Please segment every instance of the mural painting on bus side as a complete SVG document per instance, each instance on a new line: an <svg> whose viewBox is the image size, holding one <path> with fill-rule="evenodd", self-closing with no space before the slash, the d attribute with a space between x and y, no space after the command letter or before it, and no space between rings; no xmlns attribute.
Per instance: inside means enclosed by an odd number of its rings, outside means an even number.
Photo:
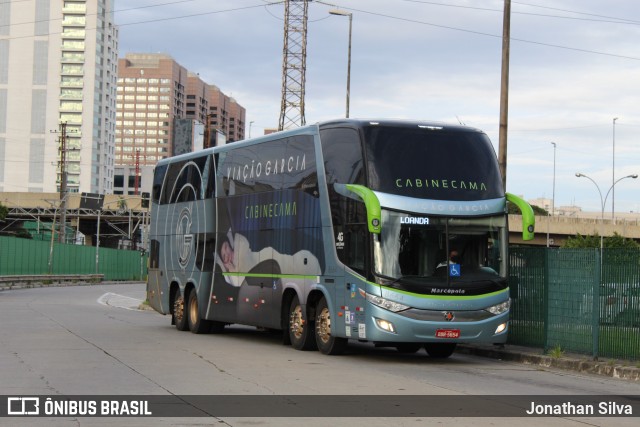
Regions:
<svg viewBox="0 0 640 427"><path fill-rule="evenodd" d="M276 263L278 271L285 275L291 275L293 279L298 276L317 276L321 274L321 267L317 257L308 250L301 250L293 254L281 253L271 246L263 248L258 251L253 251L247 238L243 235L229 230L226 238L222 243L220 249L220 255L216 257L216 261L221 269L227 283L236 287L240 287L248 276L256 274L268 274L261 265L265 263Z"/></svg>

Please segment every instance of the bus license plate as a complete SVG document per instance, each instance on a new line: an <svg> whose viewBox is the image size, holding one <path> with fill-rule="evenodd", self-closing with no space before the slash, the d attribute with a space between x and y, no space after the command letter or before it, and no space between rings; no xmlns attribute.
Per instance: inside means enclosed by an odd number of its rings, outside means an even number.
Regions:
<svg viewBox="0 0 640 427"><path fill-rule="evenodd" d="M436 337L439 338L459 338L460 336L460 330L458 329L440 329L436 330Z"/></svg>

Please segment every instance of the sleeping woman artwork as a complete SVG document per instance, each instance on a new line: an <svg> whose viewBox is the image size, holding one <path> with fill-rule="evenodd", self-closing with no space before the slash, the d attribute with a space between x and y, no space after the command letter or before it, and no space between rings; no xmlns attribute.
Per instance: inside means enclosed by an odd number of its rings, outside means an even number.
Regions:
<svg viewBox="0 0 640 427"><path fill-rule="evenodd" d="M312 275L321 275L320 265L316 256L308 250L301 250L292 255L281 253L271 247L264 248L259 251L252 251L248 239L243 235L229 230L226 238L221 245L219 254L216 254L216 261L224 273L232 273L224 275L226 282L235 287L240 287L247 277L241 273L258 273L257 269L261 270L260 265L267 263L271 265L277 264L277 269L281 274Z"/></svg>

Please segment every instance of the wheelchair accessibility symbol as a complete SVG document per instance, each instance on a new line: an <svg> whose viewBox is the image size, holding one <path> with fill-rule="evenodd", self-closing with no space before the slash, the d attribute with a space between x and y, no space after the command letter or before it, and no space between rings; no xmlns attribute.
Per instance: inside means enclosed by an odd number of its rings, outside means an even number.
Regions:
<svg viewBox="0 0 640 427"><path fill-rule="evenodd" d="M458 277L461 275L460 272L460 264L449 264L449 276L454 277Z"/></svg>

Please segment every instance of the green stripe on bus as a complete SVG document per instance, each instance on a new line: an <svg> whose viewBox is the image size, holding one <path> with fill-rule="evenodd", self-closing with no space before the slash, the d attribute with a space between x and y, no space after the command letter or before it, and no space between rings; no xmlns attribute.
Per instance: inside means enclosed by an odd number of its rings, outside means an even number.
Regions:
<svg viewBox="0 0 640 427"><path fill-rule="evenodd" d="M222 272L223 276L251 277L277 278L284 278L307 279L314 279L318 277L318 275L305 275L283 274L271 274L263 273L265 274L253 273L231 272Z"/></svg>
<svg viewBox="0 0 640 427"><path fill-rule="evenodd" d="M406 291L396 289L373 283L371 282L367 282L373 285L378 286L387 290L395 292L414 297L427 299L456 300L470 300L479 299L501 294L502 293L509 292L509 289L506 289L485 294L477 295L469 295L469 296L453 294L441 295L432 295L418 294Z"/></svg>

